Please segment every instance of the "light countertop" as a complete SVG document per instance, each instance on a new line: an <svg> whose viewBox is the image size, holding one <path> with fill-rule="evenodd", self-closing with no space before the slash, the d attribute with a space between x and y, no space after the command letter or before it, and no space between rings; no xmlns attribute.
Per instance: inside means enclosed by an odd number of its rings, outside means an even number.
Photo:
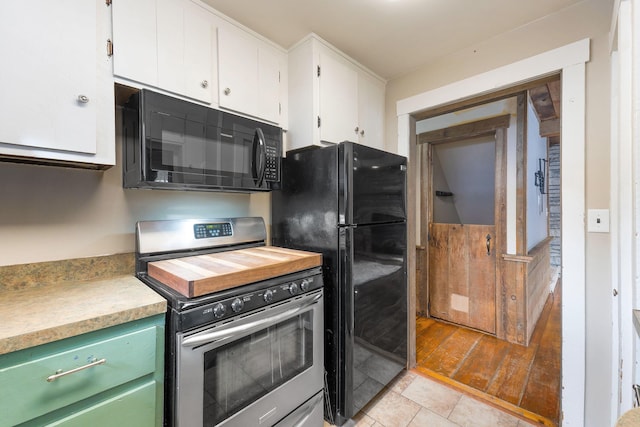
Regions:
<svg viewBox="0 0 640 427"><path fill-rule="evenodd" d="M33 286L9 287L0 290L0 355L43 344L166 312L166 300L130 274L105 278L68 281L51 284L42 283Z"/></svg>

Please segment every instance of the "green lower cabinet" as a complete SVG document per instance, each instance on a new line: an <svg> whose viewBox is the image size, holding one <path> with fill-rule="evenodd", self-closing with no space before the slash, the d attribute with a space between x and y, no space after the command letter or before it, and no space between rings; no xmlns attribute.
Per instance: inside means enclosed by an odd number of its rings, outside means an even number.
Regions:
<svg viewBox="0 0 640 427"><path fill-rule="evenodd" d="M134 427L155 427L156 393L156 382L150 382L134 389L90 407L47 425L58 427L124 427L129 426Z"/></svg>
<svg viewBox="0 0 640 427"><path fill-rule="evenodd" d="M27 426L158 426L162 424L162 411L164 351L164 315L159 315L0 356L0 427Z"/></svg>

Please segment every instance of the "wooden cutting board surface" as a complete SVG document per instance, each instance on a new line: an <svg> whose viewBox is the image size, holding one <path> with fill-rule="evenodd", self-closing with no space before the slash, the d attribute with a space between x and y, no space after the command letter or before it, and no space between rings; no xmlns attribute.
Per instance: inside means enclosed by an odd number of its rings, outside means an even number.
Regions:
<svg viewBox="0 0 640 427"><path fill-rule="evenodd" d="M188 297L195 297L275 277L322 265L322 254L270 246L245 249L152 262L148 263L148 275Z"/></svg>

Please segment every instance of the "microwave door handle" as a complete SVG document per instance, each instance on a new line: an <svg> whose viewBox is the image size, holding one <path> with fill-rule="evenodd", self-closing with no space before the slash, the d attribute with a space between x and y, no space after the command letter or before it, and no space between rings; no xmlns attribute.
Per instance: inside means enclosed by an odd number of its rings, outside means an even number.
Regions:
<svg viewBox="0 0 640 427"><path fill-rule="evenodd" d="M264 134L261 128L257 128L256 131L258 145L260 149L260 158L259 167L257 171L257 177L258 181L257 186L261 186L263 182L265 173L266 165L266 143L265 139Z"/></svg>
<svg viewBox="0 0 640 427"><path fill-rule="evenodd" d="M231 338L236 335L247 331L265 324L275 324L282 320L291 317L317 302L322 296L322 294L318 294L313 297L305 300L300 301L300 305L276 315L257 320L243 324L210 332L196 335L186 338L182 341L182 346L187 347L194 347L213 342Z"/></svg>

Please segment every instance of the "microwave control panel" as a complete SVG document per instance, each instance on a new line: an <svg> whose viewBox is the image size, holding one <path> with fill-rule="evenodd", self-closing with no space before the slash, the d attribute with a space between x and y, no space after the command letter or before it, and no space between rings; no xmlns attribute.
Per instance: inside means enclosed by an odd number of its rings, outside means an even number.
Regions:
<svg viewBox="0 0 640 427"><path fill-rule="evenodd" d="M280 172L281 158L280 147L278 143L274 141L269 141L268 138L265 145L266 157L266 161L264 177L265 181L270 182L280 182Z"/></svg>

